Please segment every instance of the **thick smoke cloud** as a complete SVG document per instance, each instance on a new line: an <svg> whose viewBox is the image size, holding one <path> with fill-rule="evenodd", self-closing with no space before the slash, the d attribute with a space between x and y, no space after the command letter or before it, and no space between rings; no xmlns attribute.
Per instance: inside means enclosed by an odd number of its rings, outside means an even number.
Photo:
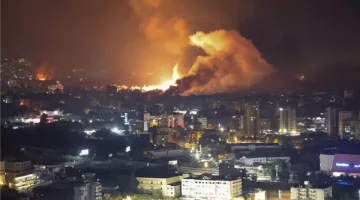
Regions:
<svg viewBox="0 0 360 200"><path fill-rule="evenodd" d="M133 9L137 16L141 21L140 30L143 31L148 40L154 45L156 46L160 44L169 53L176 55L180 55L183 50L188 42L189 31L187 22L183 19L176 16L167 17L161 10L163 0L131 0L130 2Z"/></svg>
<svg viewBox="0 0 360 200"><path fill-rule="evenodd" d="M271 65L263 58L261 54L252 43L252 42L245 38L235 31L218 30L207 34L200 32L190 36L191 44L204 50L206 54L205 56L198 56L196 60L188 72L188 76L181 81L182 86L181 89L183 95L196 94L210 94L220 92L226 92L248 87L259 81L260 79L269 75L274 71Z"/></svg>
<svg viewBox="0 0 360 200"><path fill-rule="evenodd" d="M179 80L179 88L182 95L201 94L211 94L221 92L227 92L247 88L273 72L272 66L265 61L261 54L249 40L243 37L237 31L229 31L222 29L208 33L198 32L192 35L190 31L189 23L185 19L174 14L170 16L163 5L172 1L170 0L166 1L162 0L131 0L131 5L136 15L141 21L140 28L148 39L155 45L161 45L169 53L177 56L177 61L182 71L185 76Z"/></svg>

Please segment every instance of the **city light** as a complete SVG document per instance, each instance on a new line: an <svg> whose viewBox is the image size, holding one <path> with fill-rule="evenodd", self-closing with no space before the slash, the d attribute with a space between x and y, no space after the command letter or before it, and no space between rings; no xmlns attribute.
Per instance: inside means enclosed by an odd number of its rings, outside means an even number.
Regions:
<svg viewBox="0 0 360 200"><path fill-rule="evenodd" d="M131 147L129 146L127 146L125 150L125 152L130 152L131 151Z"/></svg>
<svg viewBox="0 0 360 200"><path fill-rule="evenodd" d="M88 155L89 154L89 150L88 149L85 149L81 150L81 151L79 155L81 156Z"/></svg>
<svg viewBox="0 0 360 200"><path fill-rule="evenodd" d="M348 167L350 165L346 163L336 163L336 166L343 167Z"/></svg>
<svg viewBox="0 0 360 200"><path fill-rule="evenodd" d="M125 130L121 130L116 127L115 127L111 129L111 132L118 134L122 134Z"/></svg>
<svg viewBox="0 0 360 200"><path fill-rule="evenodd" d="M208 168L208 162L204 162L204 168Z"/></svg>

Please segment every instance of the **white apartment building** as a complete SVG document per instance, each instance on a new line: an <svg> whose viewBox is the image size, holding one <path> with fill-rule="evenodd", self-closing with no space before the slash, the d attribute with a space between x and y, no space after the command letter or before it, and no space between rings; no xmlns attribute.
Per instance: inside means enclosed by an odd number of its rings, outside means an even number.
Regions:
<svg viewBox="0 0 360 200"><path fill-rule="evenodd" d="M332 187L312 187L305 182L305 186L303 187L292 187L290 191L291 191L291 200L324 200L328 197L332 197Z"/></svg>
<svg viewBox="0 0 360 200"><path fill-rule="evenodd" d="M102 186L100 183L96 182L90 182L77 186L74 187L74 200L102 200Z"/></svg>
<svg viewBox="0 0 360 200"><path fill-rule="evenodd" d="M242 193L242 183L241 178L237 178L225 177L202 175L203 176L182 179L181 184L181 194L183 198L199 200L202 199L229 199L240 196Z"/></svg>
<svg viewBox="0 0 360 200"><path fill-rule="evenodd" d="M168 197L176 197L180 196L180 182L184 177L188 177L187 173L179 176L177 175L172 176L168 176L164 175L163 177L153 177L149 176L145 177L144 176L140 177L136 177L137 181L139 182L138 189L146 192L161 191L162 195Z"/></svg>

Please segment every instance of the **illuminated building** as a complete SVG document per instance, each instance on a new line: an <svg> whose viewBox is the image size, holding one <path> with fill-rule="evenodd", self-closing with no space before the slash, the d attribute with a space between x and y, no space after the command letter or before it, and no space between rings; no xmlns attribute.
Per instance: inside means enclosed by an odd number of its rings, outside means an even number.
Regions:
<svg viewBox="0 0 360 200"><path fill-rule="evenodd" d="M183 129L184 125L184 116L181 114L178 114L174 115L168 115L167 118L168 123L168 127L182 127Z"/></svg>
<svg viewBox="0 0 360 200"><path fill-rule="evenodd" d="M288 107L284 108L280 108L280 127L279 131L281 134L285 134L289 133L289 134L293 135L297 133L296 124L296 110L292 108Z"/></svg>
<svg viewBox="0 0 360 200"><path fill-rule="evenodd" d="M339 130L338 131L340 138L348 138L351 134L351 124L356 122L352 121L353 116L352 112L348 111L340 111L339 113L339 117L338 126Z"/></svg>
<svg viewBox="0 0 360 200"><path fill-rule="evenodd" d="M291 200L296 200L300 199L309 200L323 200L329 198L327 197L332 197L332 188L331 186L319 187L314 187L310 185L306 180L304 186L300 187L292 187L290 191L291 193Z"/></svg>
<svg viewBox="0 0 360 200"><path fill-rule="evenodd" d="M5 183L9 185L9 187L11 187L17 190L22 190L27 188L35 184L36 180L36 176L33 171L31 164L31 161L19 162L10 162L6 161L5 164Z"/></svg>
<svg viewBox="0 0 360 200"><path fill-rule="evenodd" d="M100 183L96 182L88 182L81 185L77 186L74 187L74 200L102 200L102 186Z"/></svg>
<svg viewBox="0 0 360 200"><path fill-rule="evenodd" d="M330 108L326 108L325 118L326 118L325 120L327 132L329 136L337 136L338 128L339 115L340 109L334 108L328 107Z"/></svg>
<svg viewBox="0 0 360 200"><path fill-rule="evenodd" d="M192 143L198 143L201 137L203 136L204 132L199 130L191 130L193 131L189 131L188 134L189 142Z"/></svg>
<svg viewBox="0 0 360 200"><path fill-rule="evenodd" d="M48 86L48 89L50 93L55 93L53 92L58 91L62 93L64 89L64 86L58 81L57 80L56 84Z"/></svg>
<svg viewBox="0 0 360 200"><path fill-rule="evenodd" d="M259 104L257 103L247 103L245 106L244 128L245 137L246 136L251 136L256 137L259 133L260 124L259 113Z"/></svg>
<svg viewBox="0 0 360 200"><path fill-rule="evenodd" d="M201 175L203 176L187 178L182 179L181 184L181 193L182 197L186 198L205 199L231 199L240 196L242 193L242 183L241 178L235 178L227 176L225 177L206 175Z"/></svg>
<svg viewBox="0 0 360 200"><path fill-rule="evenodd" d="M160 191L164 197L176 197L180 196L180 181L184 178L188 177L187 173L179 176L180 175L165 173L158 174L150 173L146 175L139 174L141 175L136 175L136 178L139 183L137 188L141 191L150 192L156 191Z"/></svg>
<svg viewBox="0 0 360 200"><path fill-rule="evenodd" d="M200 117L196 119L198 120L197 121L201 123L202 130L203 129L207 129L207 118L205 117Z"/></svg>
<svg viewBox="0 0 360 200"><path fill-rule="evenodd" d="M360 175L360 155L344 154L320 154L320 170L324 172L330 173L334 176L346 175L359 177Z"/></svg>
<svg viewBox="0 0 360 200"><path fill-rule="evenodd" d="M6 183L5 176L5 161L0 161L0 185L4 185Z"/></svg>
<svg viewBox="0 0 360 200"><path fill-rule="evenodd" d="M287 163L290 163L290 157L285 155L276 155L276 153L273 153L268 155L264 154L265 155L261 155L254 153L249 155L248 155L237 158L236 157L238 156L235 156L234 162L237 164L241 164L247 166L252 166L257 163L263 164L272 163L277 160L281 160Z"/></svg>
<svg viewBox="0 0 360 200"><path fill-rule="evenodd" d="M262 118L264 119L260 119L260 132L262 133L266 133L271 131L271 120L269 119Z"/></svg>

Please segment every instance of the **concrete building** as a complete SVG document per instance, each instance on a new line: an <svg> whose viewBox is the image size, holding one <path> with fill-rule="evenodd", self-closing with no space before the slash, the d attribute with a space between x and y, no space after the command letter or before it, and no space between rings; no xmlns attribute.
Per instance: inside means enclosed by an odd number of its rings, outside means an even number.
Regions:
<svg viewBox="0 0 360 200"><path fill-rule="evenodd" d="M243 156L234 160L235 164L237 165L241 164L247 166L252 166L256 163L263 164L268 164L272 163L277 160L282 160L286 162L286 163L290 163L290 157L288 156L275 155L271 156L270 155L268 156Z"/></svg>
<svg viewBox="0 0 360 200"><path fill-rule="evenodd" d="M338 128L339 115L340 109L336 108L334 108L328 107L330 108L326 108L325 118L325 122L328 135L331 136L336 136L339 134L337 134L339 129Z"/></svg>
<svg viewBox="0 0 360 200"><path fill-rule="evenodd" d="M201 123L201 128L203 129L207 129L207 118L205 117L200 117L196 119L198 120L197 121Z"/></svg>
<svg viewBox="0 0 360 200"><path fill-rule="evenodd" d="M102 186L100 183L96 182L88 182L81 185L77 186L74 187L74 200L102 200Z"/></svg>
<svg viewBox="0 0 360 200"><path fill-rule="evenodd" d="M296 110L292 108L288 107L284 108L280 108L280 124L279 131L281 134L285 134L289 133L289 134L293 135L297 134L296 123Z"/></svg>
<svg viewBox="0 0 360 200"><path fill-rule="evenodd" d="M305 182L305 185L300 187L292 187L290 191L291 193L291 200L324 200L328 197L332 197L332 187L318 187L312 186L307 182Z"/></svg>
<svg viewBox="0 0 360 200"><path fill-rule="evenodd" d="M271 120L266 118L262 118L261 120L260 118L260 132L263 134L270 133L271 131Z"/></svg>
<svg viewBox="0 0 360 200"><path fill-rule="evenodd" d="M351 123L355 121L352 120L353 116L353 113L349 111L340 111L339 113L339 117L338 126L339 130L338 131L340 138L348 138L350 136L351 128Z"/></svg>
<svg viewBox="0 0 360 200"><path fill-rule="evenodd" d="M344 175L360 177L360 155L346 154L320 154L320 170L324 172L329 173L333 176L337 176Z"/></svg>
<svg viewBox="0 0 360 200"><path fill-rule="evenodd" d="M245 106L244 126L244 132L245 136L250 137L254 137L258 136L259 132L260 125L259 112L259 105L256 101L256 103L247 103Z"/></svg>
<svg viewBox="0 0 360 200"><path fill-rule="evenodd" d="M12 162L10 161L6 161L5 164L5 184L17 190L22 190L27 188L35 184L36 182L36 176L32 168L31 161L24 161L20 162L16 161Z"/></svg>
<svg viewBox="0 0 360 200"><path fill-rule="evenodd" d="M242 193L242 183L241 178L224 177L207 175L203 175L201 176L182 179L181 184L181 189L182 187L181 193L182 197L192 199L231 199L235 197L239 197Z"/></svg>
<svg viewBox="0 0 360 200"><path fill-rule="evenodd" d="M173 175L165 173L163 174L156 174L141 176L137 176L136 178L139 183L138 188L140 190L147 192L161 191L162 195L168 197L179 197L180 195L180 181L184 178L188 177L187 173L179 176L180 175Z"/></svg>

